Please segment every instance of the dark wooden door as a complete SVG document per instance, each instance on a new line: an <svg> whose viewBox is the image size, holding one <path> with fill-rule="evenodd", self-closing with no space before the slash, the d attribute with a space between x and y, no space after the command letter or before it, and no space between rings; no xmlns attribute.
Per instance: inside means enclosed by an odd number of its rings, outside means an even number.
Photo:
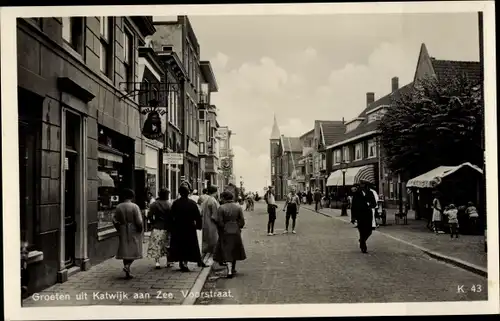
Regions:
<svg viewBox="0 0 500 321"><path fill-rule="evenodd" d="M76 184L77 164L77 153L66 152L65 168L65 201L64 205L65 209L65 261L66 267L72 267L75 263L76 220L75 217L77 206Z"/></svg>
<svg viewBox="0 0 500 321"><path fill-rule="evenodd" d="M34 242L35 203L35 185L36 143L36 134L32 127L27 123L23 122L19 122L19 184L20 190L21 240L29 242L28 247L32 246Z"/></svg>

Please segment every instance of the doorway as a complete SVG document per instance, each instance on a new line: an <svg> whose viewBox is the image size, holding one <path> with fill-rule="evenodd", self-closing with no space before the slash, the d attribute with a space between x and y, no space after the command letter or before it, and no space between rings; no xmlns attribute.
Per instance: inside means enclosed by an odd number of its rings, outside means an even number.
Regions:
<svg viewBox="0 0 500 321"><path fill-rule="evenodd" d="M65 237L65 264L67 268L75 265L75 253L76 231L76 200L77 202L76 193L76 178L77 154L71 152L67 150L65 158L65 199L64 207Z"/></svg>
<svg viewBox="0 0 500 321"><path fill-rule="evenodd" d="M64 173L64 223L65 227L64 236L64 245L65 243L64 257L65 267L70 268L76 264L77 219L77 215L80 209L80 201L79 176L80 170L79 166L80 138L80 116L67 111L65 114L65 132Z"/></svg>

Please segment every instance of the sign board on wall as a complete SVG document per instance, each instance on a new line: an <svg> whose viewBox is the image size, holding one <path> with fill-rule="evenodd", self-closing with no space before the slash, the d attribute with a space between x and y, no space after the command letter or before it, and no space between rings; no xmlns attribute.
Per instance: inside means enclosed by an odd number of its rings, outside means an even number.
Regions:
<svg viewBox="0 0 500 321"><path fill-rule="evenodd" d="M164 153L163 156L163 164L174 165L182 165L183 163L183 154L179 153Z"/></svg>
<svg viewBox="0 0 500 321"><path fill-rule="evenodd" d="M166 108L162 107L158 108L152 108L146 107L141 109L141 114L145 116L145 119L142 128L142 133L146 138L153 139L157 139L163 137L166 127L165 121L166 115Z"/></svg>

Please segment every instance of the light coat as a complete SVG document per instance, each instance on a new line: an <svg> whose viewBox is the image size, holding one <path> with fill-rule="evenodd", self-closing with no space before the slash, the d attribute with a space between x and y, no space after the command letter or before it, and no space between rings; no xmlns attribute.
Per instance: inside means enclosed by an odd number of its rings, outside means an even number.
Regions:
<svg viewBox="0 0 500 321"><path fill-rule="evenodd" d="M119 244L116 256L116 259L131 260L141 259L143 256L143 224L141 212L138 205L130 201L126 201L117 205L114 217L114 225L119 235Z"/></svg>

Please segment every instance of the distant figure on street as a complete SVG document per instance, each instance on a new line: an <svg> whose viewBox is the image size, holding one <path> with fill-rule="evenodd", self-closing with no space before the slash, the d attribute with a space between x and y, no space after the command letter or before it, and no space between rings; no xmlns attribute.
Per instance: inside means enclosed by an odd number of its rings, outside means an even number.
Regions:
<svg viewBox="0 0 500 321"><path fill-rule="evenodd" d="M134 260L141 259L143 256L143 250L142 246L143 242L143 224L141 211L138 205L132 202L135 197L135 192L129 189L125 189L122 196L123 202L116 207L115 213L113 219L113 223L119 235L119 244L116 256L116 259L123 260L123 270L126 274L125 278L129 279L133 278L130 268Z"/></svg>
<svg viewBox="0 0 500 321"><path fill-rule="evenodd" d="M475 207L473 202L468 202L467 208L466 209L466 213L468 217L470 225L471 230L475 233L478 231L478 225L479 215L476 207Z"/></svg>
<svg viewBox="0 0 500 321"><path fill-rule="evenodd" d="M313 200L313 195L310 189L309 189L307 193L307 204L310 205L312 204Z"/></svg>
<svg viewBox="0 0 500 321"><path fill-rule="evenodd" d="M314 195L315 209L316 212L318 212L318 210L322 208L321 201L322 197L322 193L320 192L319 188L316 188Z"/></svg>
<svg viewBox="0 0 500 321"><path fill-rule="evenodd" d="M179 262L179 267L182 272L189 272L186 262L196 262L199 267L207 267L202 261L196 230L202 230L202 219L197 204L192 200L188 198L189 194L188 186L182 184L179 188L180 198L174 201L172 205L172 229L170 249L170 259L174 262Z"/></svg>
<svg viewBox="0 0 500 321"><path fill-rule="evenodd" d="M375 201L374 206L372 209L373 216L372 223L372 228L375 229L379 226L378 225L376 219L378 216L378 207L379 197L377 192L371 187L369 187L370 192L372 193ZM370 183L369 182L365 182L365 183L368 187Z"/></svg>
<svg viewBox="0 0 500 321"><path fill-rule="evenodd" d="M204 257L208 254L214 254L218 239L217 222L217 211L220 205L219 204L215 197L218 191L216 186L208 186L208 191L209 195L207 195L206 200L202 203L201 207L202 223L202 256Z"/></svg>
<svg viewBox="0 0 500 321"><path fill-rule="evenodd" d="M441 226L443 210L439 197L438 193L434 193L435 196L432 202L433 215L432 216L432 229L433 227L435 233L438 234L441 230Z"/></svg>
<svg viewBox="0 0 500 321"><path fill-rule="evenodd" d="M286 215L285 228L284 234L288 233L288 231L290 216L292 219L292 233L296 235L295 225L296 227L296 219L299 212L300 206L300 199L298 195L296 195L295 191L292 187L290 194L287 197L287 199L284 206L283 211L286 211Z"/></svg>
<svg viewBox="0 0 500 321"><path fill-rule="evenodd" d="M278 206L276 204L274 192L274 188L273 186L269 186L268 190L265 195L264 197L267 204L267 211L269 216L268 218L267 231L269 236L275 235L274 234L274 226L276 218L276 210Z"/></svg>
<svg viewBox="0 0 500 321"><path fill-rule="evenodd" d="M242 208L238 204L234 203L234 196L229 192L224 192L221 197L227 201L217 209L217 222L219 233L219 238L214 258L215 261L222 265L227 264L227 277L230 278L236 273L236 261L241 261L246 259L246 255L241 236L241 229L245 226L245 221Z"/></svg>
<svg viewBox="0 0 500 321"><path fill-rule="evenodd" d="M458 211L455 205L451 204L447 206L445 212L444 210L444 215L448 217L448 221L450 228L450 236L452 239L454 234L455 235L457 239L459 237L458 232L459 225L458 222Z"/></svg>
<svg viewBox="0 0 500 321"><path fill-rule="evenodd" d="M371 235L372 231L373 214L372 209L375 205L375 201L374 197L372 193L366 186L364 182L360 182L360 184L353 187L353 194L351 210L351 223L357 222L357 226L359 233L359 240L360 248L363 253L367 253L367 246L366 242Z"/></svg>
<svg viewBox="0 0 500 321"><path fill-rule="evenodd" d="M168 189L161 189L158 199L154 203L150 205L150 209L149 216L151 220L151 225L152 231L149 240L147 255L148 258L154 259L156 269L160 269L160 258L165 256L167 259L166 266L168 267L169 231L171 228L171 203L168 199L169 193Z"/></svg>

